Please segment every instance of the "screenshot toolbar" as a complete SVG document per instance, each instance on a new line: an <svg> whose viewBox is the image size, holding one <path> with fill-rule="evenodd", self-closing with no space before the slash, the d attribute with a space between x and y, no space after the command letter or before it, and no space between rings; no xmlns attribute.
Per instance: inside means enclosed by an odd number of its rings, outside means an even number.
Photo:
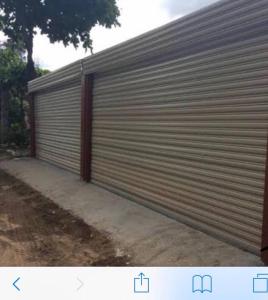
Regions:
<svg viewBox="0 0 268 300"><path fill-rule="evenodd" d="M220 300L232 299L239 300L250 300L254 299L263 300L268 298L268 268L154 268L143 268L137 267L133 268L4 268L0 269L0 299L11 300L19 299L24 300L63 299L67 300L106 299L120 299L124 300L128 299L169 300L215 299Z"/></svg>

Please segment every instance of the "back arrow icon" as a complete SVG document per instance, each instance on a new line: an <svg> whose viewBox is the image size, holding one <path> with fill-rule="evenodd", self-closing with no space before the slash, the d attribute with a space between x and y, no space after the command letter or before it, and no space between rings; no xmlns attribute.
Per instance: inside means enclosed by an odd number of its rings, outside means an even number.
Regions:
<svg viewBox="0 0 268 300"><path fill-rule="evenodd" d="M20 279L20 277L19 277L13 282L13 286L19 291L20 291L20 289L17 285L17 284Z"/></svg>

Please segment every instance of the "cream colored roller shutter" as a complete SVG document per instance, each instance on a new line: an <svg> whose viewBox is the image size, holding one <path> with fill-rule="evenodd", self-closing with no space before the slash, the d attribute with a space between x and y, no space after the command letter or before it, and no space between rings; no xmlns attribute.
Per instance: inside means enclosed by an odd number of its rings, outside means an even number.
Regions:
<svg viewBox="0 0 268 300"><path fill-rule="evenodd" d="M80 118L81 112L80 103L81 85L80 80L77 80L70 84L52 89L51 88L42 92L37 93L35 97L35 109L36 131L36 148L37 158L51 163L79 174L80 168Z"/></svg>
<svg viewBox="0 0 268 300"><path fill-rule="evenodd" d="M107 76L96 75L94 94L93 147L92 175L93 182L117 193L167 213L192 226L259 254L261 239L264 177L268 118L268 36L205 52L159 65Z"/></svg>

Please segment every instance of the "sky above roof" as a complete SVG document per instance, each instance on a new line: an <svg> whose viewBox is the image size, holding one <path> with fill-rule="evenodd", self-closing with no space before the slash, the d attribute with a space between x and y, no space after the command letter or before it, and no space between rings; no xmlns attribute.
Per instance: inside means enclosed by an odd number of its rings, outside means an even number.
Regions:
<svg viewBox="0 0 268 300"><path fill-rule="evenodd" d="M121 13L120 19L121 27L115 27L111 29L107 29L97 26L92 30L91 35L93 42L93 48L95 53L110 47L158 27L192 12L218 1L219 0L133 0L116 0ZM61 43L51 44L46 36L38 34L35 38L34 43L34 59L37 64L52 71L79 59L83 58L89 55L89 52L85 53L85 50L81 47L76 50L71 46L65 48ZM0 34L0 41L4 36Z"/></svg>

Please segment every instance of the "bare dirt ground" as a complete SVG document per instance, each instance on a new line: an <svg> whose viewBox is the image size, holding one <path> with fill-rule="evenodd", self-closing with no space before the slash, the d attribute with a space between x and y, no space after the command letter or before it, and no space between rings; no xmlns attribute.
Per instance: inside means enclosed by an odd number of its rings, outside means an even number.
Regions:
<svg viewBox="0 0 268 300"><path fill-rule="evenodd" d="M121 250L116 248L114 244L105 233L98 231L59 207L54 203L20 181L0 170L0 266L123 266L130 265L130 261L129 256L125 255ZM6 154L0 153L0 159L7 158Z"/></svg>

